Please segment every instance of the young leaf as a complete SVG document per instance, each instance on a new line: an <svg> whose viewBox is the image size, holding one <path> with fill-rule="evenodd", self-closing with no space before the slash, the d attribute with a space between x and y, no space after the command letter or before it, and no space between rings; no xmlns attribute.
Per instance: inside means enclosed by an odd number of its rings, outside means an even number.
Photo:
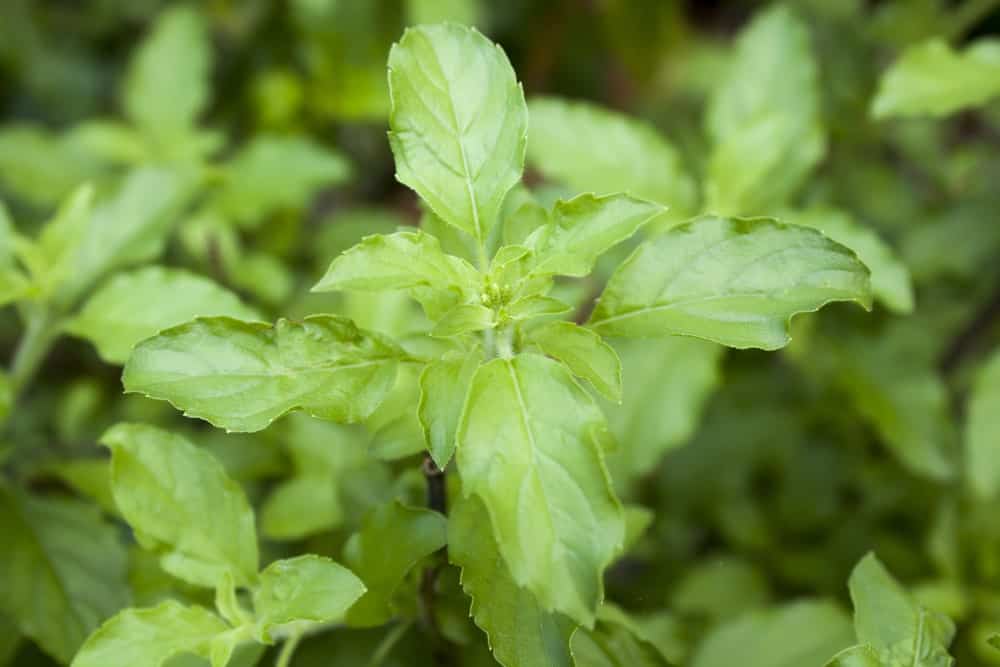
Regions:
<svg viewBox="0 0 1000 667"><path fill-rule="evenodd" d="M566 616L543 609L532 593L518 585L511 576L500 553L490 528L489 517L481 501L476 496L457 500L452 509L448 522L448 553L450 561L462 569L461 582L463 589L472 600L470 614L478 627L486 633L490 647L496 660L505 667L570 667L569 643L574 624Z"/></svg>
<svg viewBox="0 0 1000 667"><path fill-rule="evenodd" d="M237 585L246 585L256 580L258 565L257 544L253 512L240 486L227 476L222 466L212 455L179 436L148 425L122 423L113 427L102 436L101 442L112 451L111 474L112 490L117 506L143 546L162 553L161 566L175 576L200 586L214 587L221 584L226 573L230 574Z"/></svg>
<svg viewBox="0 0 1000 667"><path fill-rule="evenodd" d="M615 194L598 197L584 193L568 201L558 201L553 210L550 222L531 235L526 242L534 251L538 259L532 271L536 275L557 274L580 277L590 274L599 256L617 244L631 237L643 226L664 212L663 206L621 194Z"/></svg>
<svg viewBox="0 0 1000 667"><path fill-rule="evenodd" d="M945 116L966 108L983 105L1000 93L1000 40L992 39L977 40L958 53L942 39L934 38L908 48L883 76L872 106L872 114L877 118L917 116Z"/></svg>
<svg viewBox="0 0 1000 667"><path fill-rule="evenodd" d="M607 403L603 405L611 431L622 447L608 458L615 482L629 481L650 472L660 461L667 451L684 443L695 431L708 398L720 383L719 367L725 349L716 344L687 337L666 337L653 339L616 339L611 343L620 360L625 381L622 399L619 405Z"/></svg>
<svg viewBox="0 0 1000 667"><path fill-rule="evenodd" d="M444 315L431 331L431 335L438 337L447 337L490 329L496 326L496 317L492 309L477 303L461 304L450 310Z"/></svg>
<svg viewBox="0 0 1000 667"><path fill-rule="evenodd" d="M722 215L773 213L795 193L825 152L825 140L820 122L820 95L817 68L806 26L784 5L775 5L757 16L741 34L726 78L710 100L706 127L714 145L708 163L706 193L708 211Z"/></svg>
<svg viewBox="0 0 1000 667"><path fill-rule="evenodd" d="M872 647L865 645L861 645L851 647L842 651L836 655L824 667L883 667L884 663L879 658L878 654Z"/></svg>
<svg viewBox="0 0 1000 667"><path fill-rule="evenodd" d="M968 408L965 439L966 443L966 468L970 486L979 497L986 499L995 498L1000 490L1000 409L1000 352L995 352L987 361L978 373L969 402Z"/></svg>
<svg viewBox="0 0 1000 667"><path fill-rule="evenodd" d="M456 354L447 356L428 365L420 375L420 397L418 413L428 451L437 466L444 471L456 448L456 435L465 399L473 376L482 358L479 348L465 355Z"/></svg>
<svg viewBox="0 0 1000 667"><path fill-rule="evenodd" d="M190 132L208 100L211 53L207 30L203 23L202 14L189 7L178 7L164 13L159 17L151 34L142 44L130 65L124 92L124 111L129 118L148 135L156 138L165 145Z"/></svg>
<svg viewBox="0 0 1000 667"><path fill-rule="evenodd" d="M819 667L833 654L848 646L852 641L851 626L846 614L836 605L830 602L815 600L803 600L767 610L750 612L717 627L701 642L690 663L691 667L730 667L737 664L746 667Z"/></svg>
<svg viewBox="0 0 1000 667"><path fill-rule="evenodd" d="M152 608L124 610L103 624L86 642L71 663L71 667L134 667L138 665L159 667L178 654L193 654L209 659L213 639L230 629L218 616L199 606L186 606L169 599Z"/></svg>
<svg viewBox="0 0 1000 667"><path fill-rule="evenodd" d="M389 137L399 180L416 191L442 219L485 243L494 225L506 194L521 178L526 144L527 110L522 92L504 52L474 29L448 24L409 28L389 53L389 81L392 106Z"/></svg>
<svg viewBox="0 0 1000 667"><path fill-rule="evenodd" d="M297 322L281 319L274 325L244 322L225 317L203 318L167 330L137 345L124 369L123 382L126 392L136 392L169 402L189 416L200 418L226 430L250 432L262 430L277 418L293 410L302 410L314 416L340 422L357 422L369 416L392 387L401 350L385 338L357 328L350 320L332 315L319 315Z"/></svg>
<svg viewBox="0 0 1000 667"><path fill-rule="evenodd" d="M264 638L269 638L269 633L274 627L293 622L308 621L322 623L341 619L347 611L366 591L364 584L349 570L330 559L311 554L273 562L260 573L260 584L254 595L254 608L257 620Z"/></svg>
<svg viewBox="0 0 1000 667"><path fill-rule="evenodd" d="M563 183L576 191L603 193L624 192L670 207L670 216L679 218L694 213L697 193L694 181L684 168L678 152L654 127L636 119L585 102L561 100L557 98L536 97L529 101L531 128L527 155L529 163L550 179Z"/></svg>
<svg viewBox="0 0 1000 667"><path fill-rule="evenodd" d="M206 278L181 270L152 266L129 273L116 275L86 301L80 312L67 325L67 332L88 339L96 346L101 357L109 363L122 364L126 362L135 344L154 335L164 329L184 323L199 316L224 316L248 320L260 319L256 311L244 305L236 295Z"/></svg>
<svg viewBox="0 0 1000 667"><path fill-rule="evenodd" d="M561 364L536 354L523 354L511 359L496 359L480 367L472 380L458 434L457 460L465 494L479 497L487 508L498 546L516 582L535 594L545 609L561 611L583 625L593 626L595 611L603 596L602 572L623 544L624 522L621 508L614 494L595 434L606 427L598 407Z"/></svg>
<svg viewBox="0 0 1000 667"><path fill-rule="evenodd" d="M322 187L336 185L346 181L351 172L350 164L342 155L305 138L262 134L255 136L224 168L224 181L212 204L233 220L246 225L262 222L267 215L282 209L298 210L308 205L311 195Z"/></svg>
<svg viewBox="0 0 1000 667"><path fill-rule="evenodd" d="M565 363L574 374L588 380L603 395L610 401L620 402L622 394L622 374L621 363L613 348L606 343L596 333L570 322L559 321L546 324L532 331L529 336L546 354Z"/></svg>
<svg viewBox="0 0 1000 667"><path fill-rule="evenodd" d="M396 501L378 507L365 518L361 531L351 536L344 548L344 560L366 585L367 591L348 612L347 620L350 625L364 627L381 625L392 616L391 603L393 593L408 571L421 559L435 552L447 543L447 522L443 516L431 510L407 507Z"/></svg>
<svg viewBox="0 0 1000 667"><path fill-rule="evenodd" d="M851 249L871 271L871 283L873 296L894 312L904 314L912 312L914 305L914 296L908 269L895 255L892 249L874 230L859 223L846 213L834 209L813 208L789 214L789 221L817 229L830 239Z"/></svg>
<svg viewBox="0 0 1000 667"><path fill-rule="evenodd" d="M21 633L32 639L47 653L62 663L67 663L89 634L103 621L128 603L129 595L126 583L126 554L115 527L103 520L96 507L75 501L37 498L0 489L0 530L4 543L0 551L0 611L14 621Z"/></svg>
<svg viewBox="0 0 1000 667"><path fill-rule="evenodd" d="M280 482L273 490L260 509L261 535L273 540L297 540L332 529L344 518L334 481L330 476L322 474L303 474Z"/></svg>
<svg viewBox="0 0 1000 667"><path fill-rule="evenodd" d="M954 663L947 650L955 633L955 625L946 617L919 606L884 567L874 554L869 553L857 564L849 580L850 595L855 609L854 624L858 642L875 650L883 664L909 664L924 667L948 667Z"/></svg>
<svg viewBox="0 0 1000 667"><path fill-rule="evenodd" d="M57 299L60 305L68 306L74 303L100 279L112 271L149 261L159 255L177 215L194 192L194 182L191 176L164 169L144 168L130 173L113 199L95 208L78 242L74 244L67 277L62 283Z"/></svg>
<svg viewBox="0 0 1000 667"><path fill-rule="evenodd" d="M850 250L830 240L815 230L786 224L767 218L729 218L705 217L674 228L640 246L612 275L591 317L590 324L601 335L642 337L662 335L691 335L737 348L777 349L788 343L788 321L797 313L814 311L833 301L854 301L869 309L871 302L869 271Z"/></svg>

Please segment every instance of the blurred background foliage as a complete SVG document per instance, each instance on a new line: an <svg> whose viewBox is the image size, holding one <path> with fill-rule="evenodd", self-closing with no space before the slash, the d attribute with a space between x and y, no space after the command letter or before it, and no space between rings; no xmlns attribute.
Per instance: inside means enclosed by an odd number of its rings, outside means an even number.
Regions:
<svg viewBox="0 0 1000 667"><path fill-rule="evenodd" d="M828 637L847 624L846 578L857 559L872 548L924 603L957 619L959 665L1000 665L984 638L1000 629L1000 465L1000 427L984 427L1000 409L997 373L983 367L1000 340L1000 110L997 101L946 115L885 118L871 112L881 74L905 49L937 36L958 46L1000 31L998 4L976 0L798 0L785 3L808 34L783 41L779 18L753 24L770 50L744 45L745 26L771 4L746 0L215 0L186 4L153 0L4 0L0 5L0 194L19 235L32 238L79 183L90 182L111 216L152 216L162 187L141 182L151 174L171 173L170 226L159 263L209 277L267 317L339 310L371 328L401 336L426 330L421 313L403 298L308 294L332 257L365 235L419 223L422 214L412 193L396 183L385 133L388 104L385 64L389 47L407 25L448 20L474 25L505 48L532 104L526 206L583 190L625 188L673 206L677 220L706 209L741 215L769 214L818 227L857 250L875 271L876 307L871 315L846 305L796 320L794 343L782 354L725 351L711 344L682 338L621 344L626 390L624 406L606 406L621 447L610 461L617 485L643 533L608 574L610 598L636 616L668 658L697 667L780 663L745 637L813 633L787 613L789 600L818 597L839 601ZM270 557L305 551L337 555L367 510L396 496L423 503L414 379L402 376L393 397L363 429L292 417L255 436L221 434L179 417L165 404L121 395L119 357L76 338L60 337L32 378L14 375L6 406L17 398L0 451L5 477L43 498L76 496L114 516L96 437L117 420L147 421L185 433L217 455L252 494ZM305 642L294 665L422 665L427 648L412 619L386 628L334 631ZM123 547L99 561L124 597L143 605L170 595L200 599L160 570L151 556ZM469 665L483 659L485 643L466 619L467 604L452 573L442 576L441 627ZM13 622L0 615L0 663L31 667L67 657L24 637ZM790 138L748 132L746 115L806 108ZM0 312L0 345L12 355L31 312L9 308ZM417 583L411 576L397 597L402 619L413 618ZM585 282L564 287L584 308L598 286ZM603 117L603 131L586 135L587 113ZM84 295L64 288L69 309ZM803 62L800 48L812 50L816 67ZM597 106L566 107L557 97ZM784 140L786 153L768 153Z"/></svg>

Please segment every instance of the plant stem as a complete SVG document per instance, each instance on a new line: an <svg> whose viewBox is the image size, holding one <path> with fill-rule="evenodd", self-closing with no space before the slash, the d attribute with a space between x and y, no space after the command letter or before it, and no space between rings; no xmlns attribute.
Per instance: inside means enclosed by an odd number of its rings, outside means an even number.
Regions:
<svg viewBox="0 0 1000 667"><path fill-rule="evenodd" d="M10 381L13 397L17 397L31 381L49 350L57 335L57 327L49 311L45 309L37 309L29 312L26 316L26 328L19 342L10 367Z"/></svg>
<svg viewBox="0 0 1000 667"><path fill-rule="evenodd" d="M289 667L294 653L303 636L300 631L288 637L283 644L281 650L275 663L276 667Z"/></svg>
<svg viewBox="0 0 1000 667"><path fill-rule="evenodd" d="M967 0L954 13L953 17L946 26L943 32L944 37L950 41L958 39L1000 5L1000 0Z"/></svg>
<svg viewBox="0 0 1000 667"><path fill-rule="evenodd" d="M426 455L422 465L422 471L425 477L427 484L427 503L429 508L442 514L447 514L447 498L445 472L438 467L430 456Z"/></svg>
<svg viewBox="0 0 1000 667"><path fill-rule="evenodd" d="M447 639L442 635L434 614L436 580L443 563L438 562L425 568L422 573L417 602L423 623L433 639L434 645L433 652L435 664L444 667L454 664L453 656ZM428 454L423 461L422 468L427 484L427 503L429 508L442 514L447 514L447 496L445 471L439 468ZM447 553L447 545L439 551L439 557Z"/></svg>

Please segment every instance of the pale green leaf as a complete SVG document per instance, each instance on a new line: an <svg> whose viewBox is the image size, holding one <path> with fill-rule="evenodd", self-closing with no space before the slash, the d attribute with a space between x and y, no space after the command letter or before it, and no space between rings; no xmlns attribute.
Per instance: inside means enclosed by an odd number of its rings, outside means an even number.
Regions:
<svg viewBox="0 0 1000 667"><path fill-rule="evenodd" d="M824 667L884 667L884 663L879 658L877 653L872 647L865 645L859 645L844 650L833 657Z"/></svg>
<svg viewBox="0 0 1000 667"><path fill-rule="evenodd" d="M623 553L629 552L639 541L652 524L655 518L655 513L651 510L640 505L625 505L623 509L625 522L625 535L623 545Z"/></svg>
<svg viewBox="0 0 1000 667"><path fill-rule="evenodd" d="M13 122L9 119L0 130L0 181L9 192L41 208L47 209L56 205L82 183L100 175L101 167L92 157L68 140L65 135L59 135L40 125Z"/></svg>
<svg viewBox="0 0 1000 667"><path fill-rule="evenodd" d="M350 164L343 155L303 137L261 134L255 136L224 166L222 186L212 203L227 216L243 224L259 223L269 214L285 209L300 210L308 206L312 194L321 188L340 184L347 180L351 172Z"/></svg>
<svg viewBox="0 0 1000 667"><path fill-rule="evenodd" d="M872 114L877 118L908 116L945 116L966 108L980 106L1000 94L1000 40L990 38L977 40L958 52L941 38L934 38L908 48L881 78L879 88L872 105Z"/></svg>
<svg viewBox="0 0 1000 667"><path fill-rule="evenodd" d="M199 316L226 316L246 320L258 320L261 316L254 310L244 305L236 295L206 278L181 270L152 266L132 272L116 275L88 299L80 311L67 325L67 332L87 339L93 343L104 360L110 363L123 364L137 343L165 329L182 324Z"/></svg>
<svg viewBox="0 0 1000 667"><path fill-rule="evenodd" d="M89 290L99 280L110 272L152 260L161 253L167 236L177 219L179 213L194 191L192 177L180 173L163 169L143 168L130 173L114 197L95 208L73 249L66 276L57 297L60 304L70 305Z"/></svg>
<svg viewBox="0 0 1000 667"><path fill-rule="evenodd" d="M822 667L830 657L853 642L850 622L846 614L832 602L805 600L765 610L751 612L718 626L704 638L689 663L691 667L731 667L736 664L745 667Z"/></svg>
<svg viewBox="0 0 1000 667"><path fill-rule="evenodd" d="M344 516L337 494L334 480L329 476L304 474L281 482L273 490L260 509L261 534L272 540L297 540L334 528Z"/></svg>
<svg viewBox="0 0 1000 667"><path fill-rule="evenodd" d="M450 310L440 319L430 333L437 337L448 337L490 329L496 326L496 315L492 309L477 303L461 304Z"/></svg>
<svg viewBox="0 0 1000 667"><path fill-rule="evenodd" d="M610 401L620 402L622 395L622 374L621 363L614 349L606 343L594 332L570 322L561 321L548 323L530 332L530 340L535 343L548 355L563 362L576 375L587 380L603 395Z"/></svg>
<svg viewBox="0 0 1000 667"><path fill-rule="evenodd" d="M682 444L693 435L699 423L706 402L720 382L719 367L725 349L716 344L687 337L665 337L640 340L617 339L611 342L621 362L624 381L624 393L620 404L607 403L603 405L612 432L621 446L608 460L616 482L625 482L649 473L668 451Z"/></svg>
<svg viewBox="0 0 1000 667"><path fill-rule="evenodd" d="M265 638L275 626L300 621L323 623L341 619L347 611L365 592L365 585L351 571L328 558L311 554L275 561L260 573L260 586L254 591L254 607L256 618Z"/></svg>
<svg viewBox="0 0 1000 667"><path fill-rule="evenodd" d="M118 511L113 498L110 483L110 468L109 463L105 458L97 459L88 458L57 461L44 467L44 472L54 476L86 498L93 500L103 511L116 516Z"/></svg>
<svg viewBox="0 0 1000 667"><path fill-rule="evenodd" d="M789 214L789 221L817 229L830 239L851 249L871 271L871 284L873 296L894 312L904 314L911 312L914 306L914 296L909 271L890 246L872 229L859 223L846 213L835 209L812 208L802 211L797 211Z"/></svg>
<svg viewBox="0 0 1000 667"><path fill-rule="evenodd" d="M472 601L470 615L487 636L494 658L505 667L566 667L570 666L569 638L574 626L571 620L558 613L546 611L529 591L517 585L504 562L490 528L489 516L478 497L459 499L452 508L448 526L448 552L450 561L462 569L461 585Z"/></svg>
<svg viewBox="0 0 1000 667"><path fill-rule="evenodd" d="M714 557L708 556L685 572L674 586L670 598L670 608L678 613L695 618L702 618L713 624L739 616L754 609L765 606L771 598L767 580L761 570L745 559L732 556Z"/></svg>
<svg viewBox="0 0 1000 667"><path fill-rule="evenodd" d="M487 508L499 548L516 582L534 593L544 608L563 612L581 624L592 626L597 607L603 597L602 572L622 547L625 526L621 508L613 492L596 434L605 429L604 418L597 406L560 363L535 354L523 354L511 359L496 359L480 367L472 380L458 434L457 460L465 494L478 496Z"/></svg>
<svg viewBox="0 0 1000 667"><path fill-rule="evenodd" d="M351 536L344 548L344 560L364 583L368 590L347 614L348 624L363 627L381 625L392 616L391 604L393 593L404 577L420 560L446 545L447 539L447 521L441 514L427 509L408 507L392 501L375 509L366 516L361 531Z"/></svg>
<svg viewBox="0 0 1000 667"><path fill-rule="evenodd" d="M740 35L727 76L710 100L706 127L713 144L707 167L706 199L708 211L722 215L772 214L795 193L824 154L826 142L820 120L820 95L817 68L806 26L784 5L776 5L759 14Z"/></svg>
<svg viewBox="0 0 1000 667"><path fill-rule="evenodd" d="M565 184L575 191L605 193L625 192L670 207L670 216L680 219L695 212L697 194L695 184L682 163L679 153L654 127L634 118L587 103L542 97L532 99L529 104L531 130L528 151L528 162L548 178Z"/></svg>
<svg viewBox="0 0 1000 667"><path fill-rule="evenodd" d="M565 313L572 309L570 305L556 298L536 294L520 298L501 308L500 317L512 320L525 320L540 317Z"/></svg>
<svg viewBox="0 0 1000 667"><path fill-rule="evenodd" d="M298 322L281 319L274 325L244 322L225 317L203 318L167 330L137 345L124 369L123 382L126 392L136 392L169 402L189 416L200 418L229 431L259 431L289 411L300 409L316 417L342 422L357 422L369 416L393 385L400 349L381 336L360 330L349 319L321 314Z"/></svg>
<svg viewBox="0 0 1000 667"><path fill-rule="evenodd" d="M449 24L409 28L389 53L389 79L392 108L390 116L390 142L396 162L397 178L417 192L442 219L485 243L495 223L507 192L520 180L523 167L527 128L527 109L521 89L504 52L474 29Z"/></svg>
<svg viewBox="0 0 1000 667"><path fill-rule="evenodd" d="M202 607L182 605L170 599L154 607L143 609L126 609L108 621L90 637L72 662L71 667L159 667L175 656L182 654L192 654L208 658L213 640L229 628L220 618Z"/></svg>
<svg viewBox="0 0 1000 667"><path fill-rule="evenodd" d="M664 211L663 206L621 194L612 194L599 197L584 193L568 201L558 201L553 208L550 222L533 233L525 243L534 249L538 263L531 269L534 274L557 274L580 277L590 274L599 256L619 243L629 238Z"/></svg>
<svg viewBox="0 0 1000 667"><path fill-rule="evenodd" d="M612 275L591 317L590 325L603 335L641 337L677 334L694 336L738 348L778 349L789 342L788 323L794 314L814 311L833 301L854 301L869 309L871 301L869 271L850 250L805 227L787 225L768 218L729 218L705 217L674 228L640 246Z"/></svg>
<svg viewBox="0 0 1000 667"><path fill-rule="evenodd" d="M599 610L597 626L592 630L580 627L573 633L570 645L575 667L670 667L670 664L646 635L642 628L621 610L615 606L605 603Z"/></svg>
<svg viewBox="0 0 1000 667"><path fill-rule="evenodd" d="M62 663L67 663L89 634L103 621L128 603L129 597L126 581L126 555L116 528L102 519L98 510L90 504L66 500L37 498L0 489L0 530L4 543L0 553L0 610L14 621L21 633L35 641L44 651Z"/></svg>
<svg viewBox="0 0 1000 667"><path fill-rule="evenodd" d="M193 8L181 6L165 12L158 17L152 32L142 44L131 61L125 86L123 103L125 112L129 119L149 135L165 145L190 131L209 100L209 76L212 65L209 39L202 15Z"/></svg>
<svg viewBox="0 0 1000 667"><path fill-rule="evenodd" d="M470 353L449 355L426 366L420 377L420 397L418 413L428 451L438 467L444 471L455 450L457 431L465 399L473 376L482 358L482 352L477 348Z"/></svg>
<svg viewBox="0 0 1000 667"><path fill-rule="evenodd" d="M992 355L978 372L968 404L965 432L965 458L967 475L970 487L980 497L986 499L995 498L1000 490L1000 351Z"/></svg>
<svg viewBox="0 0 1000 667"><path fill-rule="evenodd" d="M854 625L858 641L873 648L884 664L910 664L922 667L949 667L954 663L947 650L955 633L955 625L946 617L919 606L884 567L874 554L868 553L854 568L848 583L855 612Z"/></svg>
<svg viewBox="0 0 1000 667"><path fill-rule="evenodd" d="M171 574L194 584L211 587L220 585L225 574L230 574L238 585L245 585L256 580L258 561L254 514L241 487L227 476L222 466L212 455L179 436L148 425L120 423L102 435L101 442L112 451L111 484L116 504L144 547L162 553L161 564Z"/></svg>

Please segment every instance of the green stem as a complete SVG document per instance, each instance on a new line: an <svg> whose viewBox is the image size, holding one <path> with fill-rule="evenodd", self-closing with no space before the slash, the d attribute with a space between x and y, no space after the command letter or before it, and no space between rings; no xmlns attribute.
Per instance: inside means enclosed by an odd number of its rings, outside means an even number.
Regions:
<svg viewBox="0 0 1000 667"><path fill-rule="evenodd" d="M303 636L301 632L290 635L283 644L276 662L276 667L289 667L294 653Z"/></svg>
<svg viewBox="0 0 1000 667"><path fill-rule="evenodd" d="M47 309L38 309L28 313L26 317L26 327L14 355L9 374L12 393L15 398L22 392L31 381L48 352L57 336L58 328L54 319Z"/></svg>
<svg viewBox="0 0 1000 667"><path fill-rule="evenodd" d="M967 0L954 14L944 30L944 37L950 41L958 39L1000 5L1000 0Z"/></svg>

